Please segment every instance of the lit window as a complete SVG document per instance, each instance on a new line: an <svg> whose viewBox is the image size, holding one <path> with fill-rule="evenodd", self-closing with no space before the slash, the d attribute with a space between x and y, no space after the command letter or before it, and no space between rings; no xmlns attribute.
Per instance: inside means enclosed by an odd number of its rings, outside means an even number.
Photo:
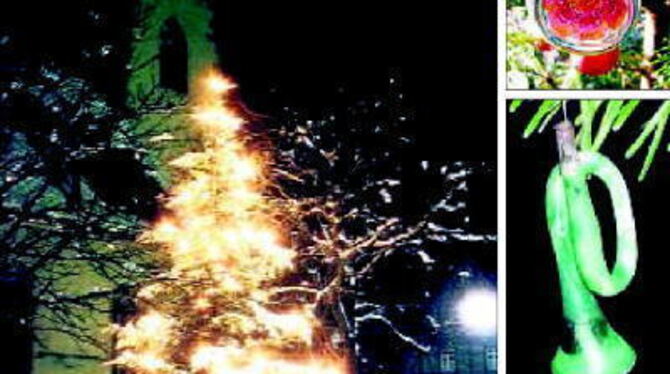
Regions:
<svg viewBox="0 0 670 374"><path fill-rule="evenodd" d="M450 350L443 351L440 356L440 368L442 372L449 373L454 373L456 370L456 354L454 349L448 349Z"/></svg>
<svg viewBox="0 0 670 374"><path fill-rule="evenodd" d="M497 360L498 356L496 347L487 347L486 350L486 358L485 356L486 363L486 367L487 371L497 371Z"/></svg>

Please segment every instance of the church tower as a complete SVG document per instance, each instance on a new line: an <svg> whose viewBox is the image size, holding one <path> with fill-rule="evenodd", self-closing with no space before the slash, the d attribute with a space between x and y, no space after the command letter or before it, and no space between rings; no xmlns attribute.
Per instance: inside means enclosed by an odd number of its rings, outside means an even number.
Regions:
<svg viewBox="0 0 670 374"><path fill-rule="evenodd" d="M136 109L146 109L150 112L151 107L172 105L171 97L181 101L185 98L197 75L203 69L217 65L218 61L214 44L211 39L211 26L212 14L204 0L138 0L136 26L133 30L130 60L128 64L127 91L127 106ZM103 363L111 357L105 347L110 350L112 346L109 335L103 331L114 322L115 317L105 310L114 310L116 300L112 296L96 300L102 310L82 312L80 329L90 333L94 340L89 344L82 344L71 336L57 332L61 327L51 319L38 317L35 323L42 329L37 334L42 344L34 344L32 372L36 374L118 374L113 368ZM68 278L64 288L73 294L85 293L93 289L115 291L112 285L102 278L87 264L68 270L79 275ZM149 113L133 121L133 131L143 134L144 130L176 132L186 123L178 113ZM152 150L148 157L155 168L160 169L162 154ZM167 184L169 179L165 170L157 170L160 179ZM38 310L38 315L48 316L49 310Z"/></svg>
<svg viewBox="0 0 670 374"><path fill-rule="evenodd" d="M197 74L203 69L217 64L218 60L215 47L211 40L211 25L212 15L204 0L142 0L138 8L138 25L133 31L132 57L129 64L130 74L128 81L128 105L135 108L161 97L161 91L169 90L186 95Z"/></svg>

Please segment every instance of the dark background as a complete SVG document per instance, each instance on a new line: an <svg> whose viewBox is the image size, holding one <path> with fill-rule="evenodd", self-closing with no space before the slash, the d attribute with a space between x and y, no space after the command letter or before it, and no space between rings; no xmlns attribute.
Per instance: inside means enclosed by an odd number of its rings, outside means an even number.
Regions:
<svg viewBox="0 0 670 374"><path fill-rule="evenodd" d="M214 38L218 46L222 67L239 82L245 102L254 111L265 114L278 100L313 111L333 99L340 87L346 87L352 95L378 93L386 87L389 68L399 68L403 77L408 103L416 107L417 119L416 130L419 135L421 152L429 157L491 160L495 158L495 97L496 16L495 5L489 1L462 1L445 4L426 2L322 2L310 4L212 1ZM0 46L0 72L9 75L29 63L53 57L59 65L87 75L111 98L119 100L125 83L120 77L127 60L128 42L134 19L132 1L81 0L68 2L16 1L0 15L0 37L9 36L9 41ZM105 39L115 46L113 52L104 59L82 60L82 50L95 51ZM103 15L98 21L93 18L95 14Z"/></svg>
<svg viewBox="0 0 670 374"><path fill-rule="evenodd" d="M251 11L241 10L250 17L234 17L231 11L218 11L221 20L217 29L224 68L238 77L244 90L262 91L274 84L282 88L286 99L309 105L331 101L338 86L347 85L351 91L366 95L385 85L389 68L400 67L409 106L416 109L416 130L419 136L421 152L431 158L459 158L495 160L495 70L495 7L492 1L459 1L446 4L423 2L357 2L322 3L295 7L281 4L261 15L251 7ZM256 109L263 106L265 97L247 102ZM242 36L238 30L251 31ZM455 22L458 17L467 22Z"/></svg>
<svg viewBox="0 0 670 374"><path fill-rule="evenodd" d="M521 133L539 104L535 103L524 103L517 114L508 114L507 152L507 319L507 354L508 372L549 374L551 361L560 342L563 331L562 307L555 260L546 223L544 203L546 182L550 171L558 162L553 130L549 126L543 133L524 140ZM638 360L633 373L644 373L658 369L665 358L663 344L669 330L664 321L667 314L664 297L667 251L662 250L668 230L667 221L664 217L669 202L670 176L667 172L670 164L667 153L660 150L646 180L638 183L637 178L643 158L643 152L631 160L625 160L623 154L639 133L640 125L652 116L659 102L642 102L622 131L611 135L601 152L612 160L623 174L630 192L636 223L640 256L636 275L631 285L619 295L609 298L599 298L600 304L610 324L638 352ZM614 258L615 230L608 192L601 183L590 182L592 196L602 228L606 257L611 264ZM577 102L571 102L568 112L572 119L577 115ZM557 123L558 117L550 125Z"/></svg>

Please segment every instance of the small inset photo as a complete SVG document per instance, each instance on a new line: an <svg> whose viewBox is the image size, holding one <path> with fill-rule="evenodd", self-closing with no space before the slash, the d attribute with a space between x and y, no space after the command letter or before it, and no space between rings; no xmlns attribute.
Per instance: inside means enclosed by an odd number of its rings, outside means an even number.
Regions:
<svg viewBox="0 0 670 374"><path fill-rule="evenodd" d="M507 323L507 372L546 374L641 374L660 366L666 358L665 345L656 344L667 336L668 329L663 322L667 315L663 299L669 254L663 248L668 232L666 215L670 200L670 157L667 153L669 139L666 127L670 114L670 101L592 101L508 101L507 132Z"/></svg>
<svg viewBox="0 0 670 374"><path fill-rule="evenodd" d="M584 89L597 90L620 89L670 89L670 63L668 34L670 30L670 7L665 0L506 0L507 37L506 68L508 89Z"/></svg>

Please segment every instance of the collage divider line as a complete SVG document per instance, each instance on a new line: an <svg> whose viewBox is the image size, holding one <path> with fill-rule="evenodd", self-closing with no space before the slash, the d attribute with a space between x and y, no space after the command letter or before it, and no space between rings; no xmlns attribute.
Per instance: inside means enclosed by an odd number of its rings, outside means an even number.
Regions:
<svg viewBox="0 0 670 374"><path fill-rule="evenodd" d="M516 99L539 100L553 99L564 100L628 100L632 99L651 100L670 100L670 90L508 90L503 86L503 91L505 91L505 99ZM504 61L498 64L504 66ZM502 84L506 84L505 79ZM502 75L506 75L505 71Z"/></svg>
<svg viewBox="0 0 670 374"><path fill-rule="evenodd" d="M497 115L497 191L497 243L498 247L497 252L497 301L497 320L498 374L506 374L506 354L507 350L506 343L506 264L506 185L506 83L506 23L505 0L498 0L497 7L497 79L496 83L497 97L496 103Z"/></svg>

